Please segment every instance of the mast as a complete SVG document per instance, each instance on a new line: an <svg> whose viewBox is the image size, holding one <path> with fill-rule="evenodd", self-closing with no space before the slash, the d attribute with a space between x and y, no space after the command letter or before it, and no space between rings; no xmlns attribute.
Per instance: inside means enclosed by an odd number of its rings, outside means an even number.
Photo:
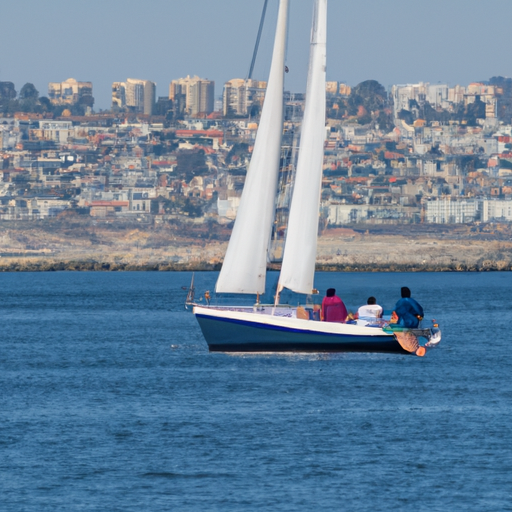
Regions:
<svg viewBox="0 0 512 512"><path fill-rule="evenodd" d="M312 293L316 258L321 186L324 153L326 94L325 90L326 68L327 0L315 0L311 38L310 55L305 110L302 125L302 130L295 182L290 210L283 260L278 286L278 293L285 287L295 292L307 294Z"/></svg>
<svg viewBox="0 0 512 512"><path fill-rule="evenodd" d="M216 293L265 293L267 254L274 214L274 209L278 178L283 120L283 101L286 37L289 0L280 0L276 32L271 66L264 103L253 152L233 230L220 274L216 286Z"/></svg>

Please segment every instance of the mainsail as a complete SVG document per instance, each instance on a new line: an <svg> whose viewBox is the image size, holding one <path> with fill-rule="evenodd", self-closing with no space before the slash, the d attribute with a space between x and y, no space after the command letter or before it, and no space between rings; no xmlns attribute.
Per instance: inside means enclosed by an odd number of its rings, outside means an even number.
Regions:
<svg viewBox="0 0 512 512"><path fill-rule="evenodd" d="M310 294L313 289L317 244L320 199L325 137L325 118L326 42L327 20L327 0L316 0L313 20L305 110L303 119L299 153L282 265L278 287L279 291L286 288L299 293Z"/></svg>
<svg viewBox="0 0 512 512"><path fill-rule="evenodd" d="M275 199L278 179L283 119L283 100L286 38L289 0L280 1L272 61L264 103L254 148L235 223L223 264L216 286L216 293L265 293L265 284L268 247L274 215Z"/></svg>

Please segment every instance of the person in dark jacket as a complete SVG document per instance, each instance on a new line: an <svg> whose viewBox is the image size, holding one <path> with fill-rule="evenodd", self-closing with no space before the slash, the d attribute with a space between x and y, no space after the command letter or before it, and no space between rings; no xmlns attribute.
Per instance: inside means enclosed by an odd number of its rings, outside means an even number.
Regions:
<svg viewBox="0 0 512 512"><path fill-rule="evenodd" d="M417 328L424 316L424 312L422 307L415 299L411 298L411 290L407 287L401 287L401 299L396 303L394 311L397 317L397 325L409 328Z"/></svg>
<svg viewBox="0 0 512 512"><path fill-rule="evenodd" d="M329 288L326 293L326 297L323 298L321 309L321 318L323 321L334 322L338 322L345 323L347 316L347 310L342 300L337 296L334 288Z"/></svg>

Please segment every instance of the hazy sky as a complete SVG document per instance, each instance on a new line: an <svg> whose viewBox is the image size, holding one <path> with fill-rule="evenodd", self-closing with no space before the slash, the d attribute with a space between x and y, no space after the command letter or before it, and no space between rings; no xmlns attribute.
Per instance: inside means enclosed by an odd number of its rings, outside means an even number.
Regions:
<svg viewBox="0 0 512 512"><path fill-rule="evenodd" d="M80 81L92 81L95 109L110 108L111 83L129 78L148 79L157 83L157 96L168 96L169 81L191 74L216 81L216 96L221 95L223 83L232 78L245 78L249 68L264 0L0 0L0 81L13 81L17 91L27 82L33 83L41 95L47 95L48 82L75 78ZM463 85L497 75L512 77L512 0L329 0L328 14L327 78L354 85L366 79L376 79L386 87L395 83L438 82ZM286 89L297 92L305 90L310 24L313 0L291 0L290 26L287 63L290 70L287 76ZM267 80L278 0L270 0L260 49L253 78Z"/></svg>

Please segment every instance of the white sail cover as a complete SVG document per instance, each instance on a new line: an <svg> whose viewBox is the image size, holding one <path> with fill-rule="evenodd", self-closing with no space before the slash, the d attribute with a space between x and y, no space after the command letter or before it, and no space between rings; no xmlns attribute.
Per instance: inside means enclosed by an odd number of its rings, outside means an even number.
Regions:
<svg viewBox="0 0 512 512"><path fill-rule="evenodd" d="M305 111L303 119L299 154L292 200L290 210L283 261L279 281L278 290L286 288L299 293L310 294L313 289L317 244L320 199L325 137L325 105L327 5L327 0L316 0L313 20Z"/></svg>
<svg viewBox="0 0 512 512"><path fill-rule="evenodd" d="M265 98L253 152L235 222L221 271L216 284L216 293L264 293L265 289L267 254L273 220L278 178L281 147L283 116L283 101L286 37L289 0L280 0L277 25L271 66Z"/></svg>

